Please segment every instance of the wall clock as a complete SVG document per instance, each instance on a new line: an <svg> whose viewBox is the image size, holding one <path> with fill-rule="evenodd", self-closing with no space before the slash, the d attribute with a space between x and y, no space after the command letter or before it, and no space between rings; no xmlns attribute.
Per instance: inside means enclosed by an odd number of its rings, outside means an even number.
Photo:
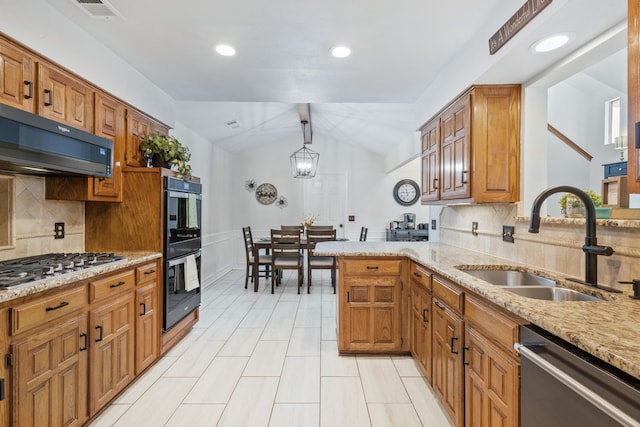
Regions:
<svg viewBox="0 0 640 427"><path fill-rule="evenodd" d="M263 205L267 205L272 204L276 200L277 196L277 190L275 186L269 183L263 183L258 186L255 193L257 201Z"/></svg>
<svg viewBox="0 0 640 427"><path fill-rule="evenodd" d="M405 179L399 181L395 186L393 190L393 196L397 203L404 206L409 206L414 204L419 199L420 195L420 190L418 184L414 181L409 179Z"/></svg>

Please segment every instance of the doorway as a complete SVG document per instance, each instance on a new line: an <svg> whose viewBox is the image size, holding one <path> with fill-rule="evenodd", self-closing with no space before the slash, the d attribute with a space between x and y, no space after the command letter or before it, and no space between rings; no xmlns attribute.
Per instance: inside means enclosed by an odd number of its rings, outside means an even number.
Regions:
<svg viewBox="0 0 640 427"><path fill-rule="evenodd" d="M304 211L305 215L313 215L317 216L316 225L332 225L336 231L336 238L344 238L346 233L345 227L346 221L347 181L347 175L344 171L334 173L318 173L314 179L305 180L304 191Z"/></svg>

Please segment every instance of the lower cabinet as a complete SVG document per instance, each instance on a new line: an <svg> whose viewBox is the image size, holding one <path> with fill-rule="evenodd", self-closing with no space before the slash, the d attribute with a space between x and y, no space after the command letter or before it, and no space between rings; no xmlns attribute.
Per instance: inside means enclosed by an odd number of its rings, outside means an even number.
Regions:
<svg viewBox="0 0 640 427"><path fill-rule="evenodd" d="M463 338L463 319L434 295L432 312L433 326L433 366L432 383L433 389L456 426L464 426L464 395L462 354Z"/></svg>
<svg viewBox="0 0 640 427"><path fill-rule="evenodd" d="M410 274L411 280L411 349L412 355L428 382L432 383L432 338L431 293L431 273L425 269L412 262Z"/></svg>
<svg viewBox="0 0 640 427"><path fill-rule="evenodd" d="M155 262L136 268L136 290L135 305L136 309L135 320L136 325L135 332L135 374L138 375L155 361L159 357L160 317L160 309L158 306L158 294L159 290L158 281L158 266Z"/></svg>
<svg viewBox="0 0 640 427"><path fill-rule="evenodd" d="M339 287L338 318L339 316L338 343L340 352L359 352L364 353L397 352L409 350L409 340L404 338L407 325L402 314L406 312L406 300L404 288L404 277L406 273L406 260L380 259L346 259L341 258L339 268L341 272Z"/></svg>
<svg viewBox="0 0 640 427"><path fill-rule="evenodd" d="M15 342L12 346L13 386L13 427L65 426L80 426L87 420L87 323L85 314L81 313L69 317Z"/></svg>
<svg viewBox="0 0 640 427"><path fill-rule="evenodd" d="M90 341L89 406L89 415L93 416L117 394L125 388L134 378L134 300L135 275L133 270L128 270L104 277L89 282L89 298L91 304L89 308Z"/></svg>

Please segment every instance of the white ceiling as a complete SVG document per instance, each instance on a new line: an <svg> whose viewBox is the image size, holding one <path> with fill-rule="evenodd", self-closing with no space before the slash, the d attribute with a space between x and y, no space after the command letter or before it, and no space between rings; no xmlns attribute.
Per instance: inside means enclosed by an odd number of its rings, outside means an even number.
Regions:
<svg viewBox="0 0 640 427"><path fill-rule="evenodd" d="M503 23L526 1L522 0L453 0L441 1L409 0L309 0L302 2L287 0L235 0L226 2L206 0L108 0L124 17L99 20L90 18L75 5L76 0L44 0L116 53L177 101L177 120L209 140L232 152L241 151L256 143L266 143L291 135L302 137L295 103L311 102L314 139L329 136L384 154L399 142L414 137L416 118L413 113L415 102L474 39L487 40L498 29L493 22ZM513 40L506 54L478 80L484 82L524 82L556 61L569 51L543 56L530 55L527 48L536 38L554 31L570 31L575 34L573 50L626 18L626 0L554 0L561 8L532 27L537 29ZM353 56L341 60L331 57L328 49L339 42L352 46ZM219 43L231 43L238 51L236 57L226 58L213 53L213 47ZM241 127L232 131L223 124L230 120L239 120Z"/></svg>

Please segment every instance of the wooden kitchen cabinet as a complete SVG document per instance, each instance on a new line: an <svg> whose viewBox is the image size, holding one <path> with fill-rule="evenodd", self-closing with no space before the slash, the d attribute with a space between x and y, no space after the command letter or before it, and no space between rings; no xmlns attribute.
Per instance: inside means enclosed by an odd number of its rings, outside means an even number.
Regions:
<svg viewBox="0 0 640 427"><path fill-rule="evenodd" d="M407 322L403 320L403 313L407 312L404 285L406 278L406 260L393 258L341 258L339 260L340 281L339 288L338 315L339 319L338 342L340 353L359 352L375 353L386 352L405 352L409 350L409 340L405 343L404 337L407 336Z"/></svg>
<svg viewBox="0 0 640 427"><path fill-rule="evenodd" d="M47 177L46 184L46 198L56 200L71 200L117 202L122 202L122 182L123 178L122 167L124 160L125 131L124 120L125 106L113 97L101 92L96 92L94 111L95 120L93 134L113 140L113 166L111 178L86 176Z"/></svg>
<svg viewBox="0 0 640 427"><path fill-rule="evenodd" d="M12 426L17 427L64 426L81 426L87 419L87 323L84 311L64 318L59 321L16 339L12 345L13 397Z"/></svg>
<svg viewBox="0 0 640 427"><path fill-rule="evenodd" d="M160 323L161 321L158 303L159 281L159 267L157 262L153 262L136 268L136 304L135 355L135 374L138 375L154 362L157 358L159 354Z"/></svg>
<svg viewBox="0 0 640 427"><path fill-rule="evenodd" d="M9 426L10 418L11 393L10 384L11 384L9 371L6 363L0 363L0 425L5 426ZM0 309L0 354L5 355L10 354L9 345L8 322L7 323L9 309Z"/></svg>
<svg viewBox="0 0 640 427"><path fill-rule="evenodd" d="M31 54L17 45L5 39L0 38L0 102L30 112L34 112L35 84L35 63Z"/></svg>
<svg viewBox="0 0 640 427"><path fill-rule="evenodd" d="M126 113L127 129L126 138L125 161L126 165L136 167L146 166L146 161L140 148L140 143L146 136L155 134L164 135L168 135L168 128L139 112L130 108Z"/></svg>
<svg viewBox="0 0 640 427"><path fill-rule="evenodd" d="M519 358L513 347L514 342L519 341L519 326L522 322L477 298L466 297L465 352L465 423L466 427L519 426Z"/></svg>
<svg viewBox="0 0 640 427"><path fill-rule="evenodd" d="M89 85L72 74L44 62L39 62L37 66L38 70L38 95L37 114L91 133L93 129L93 88Z"/></svg>
<svg viewBox="0 0 640 427"><path fill-rule="evenodd" d="M464 332L463 309L464 293L459 287L446 281L435 274L432 278L432 320L433 324L432 347L433 352L432 361L432 386L442 405L456 426L460 427L464 425L464 376L462 360L464 341Z"/></svg>
<svg viewBox="0 0 640 427"><path fill-rule="evenodd" d="M432 339L431 292L431 272L415 263L411 262L410 272L411 280L411 349L412 355L428 382L432 383Z"/></svg>
<svg viewBox="0 0 640 427"><path fill-rule="evenodd" d="M134 293L135 279L134 270L127 270L89 282L90 301L92 304L89 311L90 338L89 407L89 416L94 415L134 379L134 304L135 298Z"/></svg>
<svg viewBox="0 0 640 427"><path fill-rule="evenodd" d="M423 183L422 204L439 203L452 200L479 203L494 202L515 202L519 200L520 132L520 85L477 85L469 89L453 101L421 127L422 171Z"/></svg>

